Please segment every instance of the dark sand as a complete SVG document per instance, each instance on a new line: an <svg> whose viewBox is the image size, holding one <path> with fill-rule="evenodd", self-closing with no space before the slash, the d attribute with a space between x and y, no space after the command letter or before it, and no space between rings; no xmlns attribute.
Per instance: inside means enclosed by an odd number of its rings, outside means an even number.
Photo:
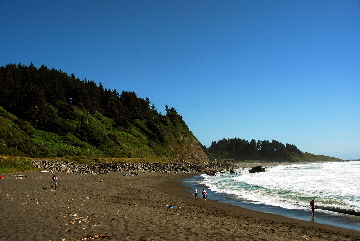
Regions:
<svg viewBox="0 0 360 241"><path fill-rule="evenodd" d="M211 200L205 201L201 198L196 199L188 193L179 181L191 176L186 174L140 173L136 176L124 176L122 172L100 175L85 175L65 173L57 173L59 180L57 192L50 190L52 173L30 172L24 179L16 179L14 175L3 175L5 180L0 180L0 240L93 240L89 237L99 240L106 240L111 236L113 240L360 240L360 232L298 220L291 219L276 215L252 211ZM168 208L168 204L177 208Z"/></svg>

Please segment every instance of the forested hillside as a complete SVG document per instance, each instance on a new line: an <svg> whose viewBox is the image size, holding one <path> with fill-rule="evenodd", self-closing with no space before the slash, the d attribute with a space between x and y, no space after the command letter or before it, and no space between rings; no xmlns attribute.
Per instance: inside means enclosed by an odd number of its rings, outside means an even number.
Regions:
<svg viewBox="0 0 360 241"><path fill-rule="evenodd" d="M211 158L218 159L224 159L240 161L247 160L278 161L338 161L341 159L320 155L316 155L305 152L300 151L295 145L291 144L284 144L279 142L275 140L270 141L266 140L262 141L257 141L253 139L250 142L246 140L237 138L231 139L223 139L216 142L214 140L211 145L207 150Z"/></svg>
<svg viewBox="0 0 360 241"><path fill-rule="evenodd" d="M94 81L82 80L76 78L74 74L69 75L60 70L50 69L45 66L39 67L10 64L0 68L0 154L7 155L16 155L36 157L58 157L69 156L155 158L163 158L193 160L208 160L200 144L176 110L166 106L166 114L159 113L149 99L138 98L134 92L123 91L119 93L115 90L106 89L102 84L97 85Z"/></svg>
<svg viewBox="0 0 360 241"><path fill-rule="evenodd" d="M216 142L214 140L208 150L208 151L218 158L221 157L226 159L245 160L280 160L292 160L300 156L301 156L302 152L294 145L288 144L285 145L275 140L271 141L259 141L251 140L250 142L246 140L237 138L231 139L223 139Z"/></svg>

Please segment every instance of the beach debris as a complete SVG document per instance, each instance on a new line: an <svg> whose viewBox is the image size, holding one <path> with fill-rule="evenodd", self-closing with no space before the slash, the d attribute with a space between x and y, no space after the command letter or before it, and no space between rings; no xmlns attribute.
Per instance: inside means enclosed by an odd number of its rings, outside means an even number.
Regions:
<svg viewBox="0 0 360 241"><path fill-rule="evenodd" d="M2 176L0 176L0 180L3 180L5 178Z"/></svg>
<svg viewBox="0 0 360 241"><path fill-rule="evenodd" d="M181 209L183 207L178 206L180 207L178 207L170 205L165 205L169 208L177 208Z"/></svg>
<svg viewBox="0 0 360 241"><path fill-rule="evenodd" d="M122 176L135 176L139 174L136 172L129 172L131 173L126 173Z"/></svg>
<svg viewBox="0 0 360 241"><path fill-rule="evenodd" d="M21 179L28 176L24 175L15 175L16 179Z"/></svg>
<svg viewBox="0 0 360 241"><path fill-rule="evenodd" d="M69 226L76 225L82 225L82 229L85 229L91 227L93 227L92 228L103 225L100 223L96 223L88 216L84 217L80 216L77 214L66 214L61 217L62 218L69 219L67 223L64 225L71 227ZM71 231L71 229L68 230Z"/></svg>
<svg viewBox="0 0 360 241"><path fill-rule="evenodd" d="M90 240L101 239L105 239L109 240L112 239L112 236L108 235L87 235L86 237L78 239L72 240L73 241L83 241Z"/></svg>

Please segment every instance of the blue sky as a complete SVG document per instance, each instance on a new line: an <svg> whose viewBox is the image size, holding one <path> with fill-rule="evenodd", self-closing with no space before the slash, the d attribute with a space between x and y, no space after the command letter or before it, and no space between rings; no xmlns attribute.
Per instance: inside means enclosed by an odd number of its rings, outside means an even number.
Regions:
<svg viewBox="0 0 360 241"><path fill-rule="evenodd" d="M360 1L350 0L321 0L301 1L283 0L241 1L220 0L138 1L80 1L0 0L0 66L10 63L33 64L38 67L42 65L64 71L80 78L102 83L106 88L136 92L139 97L148 99L164 114L165 105L175 108L201 143L207 146L220 139L237 137L248 140L275 140L296 145L302 151L348 159L360 158Z"/></svg>

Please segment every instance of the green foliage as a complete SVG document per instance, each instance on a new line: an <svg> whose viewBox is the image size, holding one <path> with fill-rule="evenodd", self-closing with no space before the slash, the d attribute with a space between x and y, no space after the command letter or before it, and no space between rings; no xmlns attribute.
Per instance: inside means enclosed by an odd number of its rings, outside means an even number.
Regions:
<svg viewBox="0 0 360 241"><path fill-rule="evenodd" d="M25 150L31 152L35 151L35 149L39 148L33 140L32 137L34 136L35 130L28 122L19 119L15 116L7 112L0 106L0 153L7 155L23 155Z"/></svg>
<svg viewBox="0 0 360 241"><path fill-rule="evenodd" d="M326 162L337 161L341 161L341 159L333 157L326 156L322 155L315 155L310 153L304 152L302 156L302 157L301 161L310 162Z"/></svg>
<svg viewBox="0 0 360 241"><path fill-rule="evenodd" d="M32 164L31 161L23 158L10 158L4 159L6 158L0 158L0 173L8 173L21 172L30 171L35 169Z"/></svg>
<svg viewBox="0 0 360 241"><path fill-rule="evenodd" d="M216 142L212 142L211 146L207 150L211 158L217 159L221 159L241 161L249 161L254 160L265 161L288 162L294 162L299 161L303 162L318 161L338 161L341 159L325 156L313 155L313 154L301 152L295 145L291 144L283 144L275 140L270 141L266 140L262 141L255 141L254 139L249 142L249 141L242 139L235 138L231 139L223 139Z"/></svg>
<svg viewBox="0 0 360 241"><path fill-rule="evenodd" d="M166 116L158 113L155 106L151 104L148 98L144 99L138 98L134 92L123 91L120 95L116 90L105 89L101 84L97 87L96 82L78 79L73 74L69 75L60 71L42 66L38 69L32 65L28 66L10 64L0 68L0 108L0 154L37 157L45 157L88 156L102 158L106 157L127 158L177 158L182 155L178 152L191 148L190 143L197 141L181 117L174 108L166 107ZM176 146L183 146L182 150Z"/></svg>
<svg viewBox="0 0 360 241"><path fill-rule="evenodd" d="M237 138L231 139L223 139L217 142L213 142L208 149L208 151L213 157L223 159L246 160L255 160L278 161L294 161L298 157L302 155L301 151L294 145L288 144L285 145L275 140L270 142L266 140L262 141L258 141L252 140L250 142L246 140Z"/></svg>

